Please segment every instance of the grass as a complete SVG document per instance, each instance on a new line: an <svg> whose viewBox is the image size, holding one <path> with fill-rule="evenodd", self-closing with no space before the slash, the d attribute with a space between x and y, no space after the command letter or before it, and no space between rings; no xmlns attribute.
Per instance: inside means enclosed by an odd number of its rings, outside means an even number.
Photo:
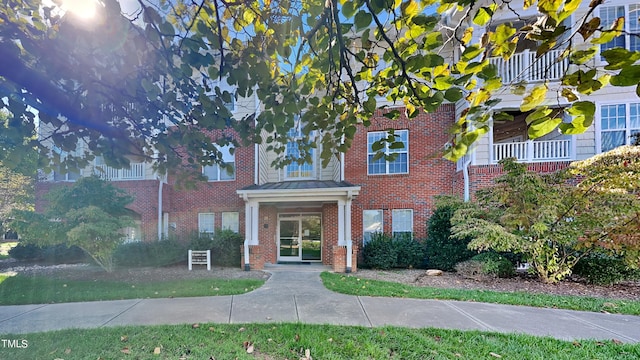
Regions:
<svg viewBox="0 0 640 360"><path fill-rule="evenodd" d="M404 298L454 300L530 306L599 312L603 311L623 314L640 315L640 301L571 296L563 296L543 294L535 294L523 292L503 292L479 290L446 289L427 287L419 287L391 282L363 279L351 275L349 276L325 272L320 274L325 286L333 291L345 294L363 296L397 297Z"/></svg>
<svg viewBox="0 0 640 360"><path fill-rule="evenodd" d="M2 336L24 346L2 349L3 355L15 360L29 359L152 359L307 359L306 350L313 359L544 359L640 359L640 345L624 344L612 341L576 341L572 342L526 335L490 333L485 332L432 329L410 329L394 327L372 328L341 326L297 324L248 324L240 325L198 324L200 325L142 326L61 331Z"/></svg>
<svg viewBox="0 0 640 360"><path fill-rule="evenodd" d="M232 280L218 279L197 279L140 283L111 282L103 281L76 281L56 279L39 276L0 276L0 305L9 305L71 302L147 298L187 297L242 294L262 286L264 280L250 279L236 279Z"/></svg>

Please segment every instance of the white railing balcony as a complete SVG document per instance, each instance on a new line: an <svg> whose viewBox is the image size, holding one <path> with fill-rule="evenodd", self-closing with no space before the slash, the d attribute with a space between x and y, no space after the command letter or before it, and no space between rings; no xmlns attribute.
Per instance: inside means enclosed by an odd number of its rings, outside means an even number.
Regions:
<svg viewBox="0 0 640 360"><path fill-rule="evenodd" d="M568 66L568 61L566 57L559 61L564 50L552 50L537 58L535 51L525 50L522 52L513 54L507 61L500 57L493 57L489 58L489 62L497 67L498 73L501 77L504 84L521 81L532 82L550 80L559 80L564 74Z"/></svg>
<svg viewBox="0 0 640 360"><path fill-rule="evenodd" d="M99 165L94 167L94 174L105 180L114 181L137 180L144 180L144 169L145 171L144 163L130 163L130 167L120 169L114 168L104 165Z"/></svg>
<svg viewBox="0 0 640 360"><path fill-rule="evenodd" d="M533 141L502 143L494 143L492 161L496 163L501 160L507 158L515 158L520 162L536 162L555 161L572 160L572 144L571 140L563 139L561 140Z"/></svg>

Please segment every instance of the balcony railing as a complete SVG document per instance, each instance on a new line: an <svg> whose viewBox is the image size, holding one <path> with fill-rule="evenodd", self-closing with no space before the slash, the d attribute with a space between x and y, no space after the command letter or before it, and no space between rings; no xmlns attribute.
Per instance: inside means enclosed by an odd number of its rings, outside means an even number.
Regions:
<svg viewBox="0 0 640 360"><path fill-rule="evenodd" d="M114 168L104 165L94 166L94 173L101 178L105 180L113 181L136 180L140 180L144 179L144 163L130 163L130 166L128 168L118 169Z"/></svg>
<svg viewBox="0 0 640 360"><path fill-rule="evenodd" d="M568 66L568 59L559 60L563 50L552 50L537 58L535 51L525 50L524 51L513 55L509 60L505 60L501 57L495 57L489 58L489 62L496 66L504 84L515 82L524 81L531 82L549 80L558 80L563 76Z"/></svg>
<svg viewBox="0 0 640 360"><path fill-rule="evenodd" d="M538 162L562 160L572 160L572 149L571 140L562 140L534 141L502 143L497 143L493 144L493 161L494 163L506 158L515 158L521 162Z"/></svg>

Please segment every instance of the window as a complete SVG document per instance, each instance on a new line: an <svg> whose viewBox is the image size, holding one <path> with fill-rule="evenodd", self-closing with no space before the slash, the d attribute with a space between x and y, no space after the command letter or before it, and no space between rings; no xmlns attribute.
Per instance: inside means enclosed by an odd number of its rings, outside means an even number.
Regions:
<svg viewBox="0 0 640 360"><path fill-rule="evenodd" d="M210 181L226 181L235 180L235 155L232 151L230 146L224 146L219 149L222 155L222 161L224 166L217 164L205 166L202 167L202 174Z"/></svg>
<svg viewBox="0 0 640 360"><path fill-rule="evenodd" d="M288 132L289 140L286 147L286 157L293 159L292 163L286 166L285 171L285 179L292 180L307 179L311 179L315 177L315 169L314 162L315 152L313 148L309 149L310 162L299 163L296 160L301 158L302 155L299 147L304 138L301 129L300 120L296 120L296 125ZM312 133L309 137L313 137Z"/></svg>
<svg viewBox="0 0 640 360"><path fill-rule="evenodd" d="M200 234L206 234L212 236L215 231L215 213L198 213L198 229Z"/></svg>
<svg viewBox="0 0 640 360"><path fill-rule="evenodd" d="M383 157L379 157L378 153L377 142L389 136L389 132L368 132L368 157L367 161L368 169L368 174L399 174L408 173L408 130L399 130L394 132L396 143L391 143L385 142L380 150L386 155L396 155L392 160L387 160ZM402 146L399 145L401 142Z"/></svg>
<svg viewBox="0 0 640 360"><path fill-rule="evenodd" d="M237 233L239 232L239 213L237 212L223 212L222 215L222 229L227 230L231 230Z"/></svg>
<svg viewBox="0 0 640 360"><path fill-rule="evenodd" d="M367 244L371 239L373 234L383 232L383 210L363 210L363 244Z"/></svg>
<svg viewBox="0 0 640 360"><path fill-rule="evenodd" d="M127 227L122 230L124 235L124 242L127 243L138 242L142 241L141 222L140 220L136 220L134 225L130 227Z"/></svg>
<svg viewBox="0 0 640 360"><path fill-rule="evenodd" d="M392 210L392 233L394 237L399 236L412 236L413 232L413 209L399 209L397 210Z"/></svg>
<svg viewBox="0 0 640 360"><path fill-rule="evenodd" d="M605 152L623 145L628 145L633 143L633 136L640 133L640 103L632 103L628 104L613 104L600 106L600 119L599 123L600 137L600 151Z"/></svg>
<svg viewBox="0 0 640 360"><path fill-rule="evenodd" d="M78 180L81 176L79 171L77 170L63 169L59 166L56 166L56 167L53 172L53 180L56 181L74 181Z"/></svg>
<svg viewBox="0 0 640 360"><path fill-rule="evenodd" d="M626 48L632 51L640 50L640 40L636 35L640 30L639 18L640 14L640 4L626 4L628 5L605 6L600 7L600 13L601 27L604 29L609 29L618 18L624 18L624 33L609 42L601 45L601 51L603 51L616 47Z"/></svg>

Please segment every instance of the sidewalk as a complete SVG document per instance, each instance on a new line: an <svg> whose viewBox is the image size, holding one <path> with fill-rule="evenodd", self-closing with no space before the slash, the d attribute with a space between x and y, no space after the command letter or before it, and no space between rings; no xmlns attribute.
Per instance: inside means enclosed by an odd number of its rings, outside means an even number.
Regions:
<svg viewBox="0 0 640 360"><path fill-rule="evenodd" d="M334 293L324 288L318 274L326 268L311 266L270 266L272 275L263 287L244 295L193 298L143 299L78 303L0 306L0 334L37 332L70 328L94 328L107 326L197 323L245 323L296 322L315 324L351 325L373 327L388 325L417 328L428 327L451 329L492 331L509 333L513 332L552 337L565 340L584 339L610 340L614 339L627 343L640 343L640 316L632 316L468 302L352 296Z"/></svg>

